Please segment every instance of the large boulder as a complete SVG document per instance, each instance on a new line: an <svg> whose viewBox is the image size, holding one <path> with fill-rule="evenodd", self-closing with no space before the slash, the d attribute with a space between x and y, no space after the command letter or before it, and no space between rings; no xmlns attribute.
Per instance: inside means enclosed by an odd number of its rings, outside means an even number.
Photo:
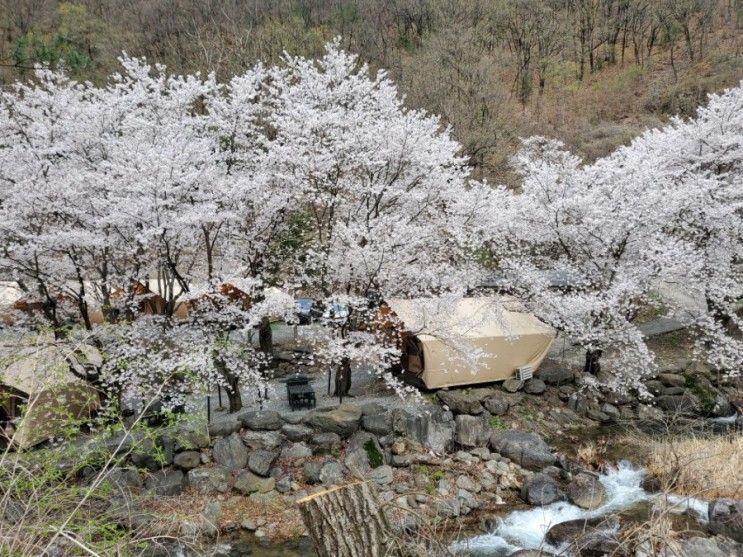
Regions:
<svg viewBox="0 0 743 557"><path fill-rule="evenodd" d="M482 391L478 389L468 390L438 391L437 396L440 401L444 404L455 414L465 414L476 415L483 412L483 407L481 403Z"/></svg>
<svg viewBox="0 0 743 557"><path fill-rule="evenodd" d="M427 447L436 453L444 453L451 445L454 433L455 426L452 413L437 406L427 406L414 413L403 410L396 412L394 418L394 431Z"/></svg>
<svg viewBox="0 0 743 557"><path fill-rule="evenodd" d="M215 492L223 492L227 491L229 484L229 471L221 467L198 467L190 470L187 475L187 481L190 486L202 494L207 494Z"/></svg>
<svg viewBox="0 0 743 557"><path fill-rule="evenodd" d="M512 395L508 395L502 392L496 391L483 400L482 404L489 413L493 415L501 416L506 414L511 406L516 402Z"/></svg>
<svg viewBox="0 0 743 557"><path fill-rule="evenodd" d="M385 410L381 412L373 414L364 414L362 418L362 427L369 432L379 436L384 436L390 434L392 431L392 422L390 414Z"/></svg>
<svg viewBox="0 0 743 557"><path fill-rule="evenodd" d="M203 423L185 423L178 426L172 437L174 444L173 449L177 452L188 450L196 450L210 447L211 439L207 425Z"/></svg>
<svg viewBox="0 0 743 557"><path fill-rule="evenodd" d="M309 426L321 431L330 432L335 433L344 438L349 437L358 430L361 418L361 409L353 405L344 403L336 408L329 410L319 409L309 412L305 417L303 421Z"/></svg>
<svg viewBox="0 0 743 557"><path fill-rule="evenodd" d="M481 446L487 442L489 434L489 430L488 425L482 417L465 414L460 414L455 416L455 428L454 439L460 446L469 448Z"/></svg>
<svg viewBox="0 0 743 557"><path fill-rule="evenodd" d="M505 430L493 433L490 438L491 449L510 459L524 468L534 471L538 471L555 463L555 458L547 445L541 437L534 433L515 430Z"/></svg>
<svg viewBox="0 0 743 557"><path fill-rule="evenodd" d="M603 544L606 549L605 553L611 554L618 544L614 534L618 528L618 522L614 517L601 516L593 518L582 518L559 523L551 527L547 532L545 538L547 542L556 547L568 544L575 548L580 548L580 554L594 554L589 548L600 548Z"/></svg>
<svg viewBox="0 0 743 557"><path fill-rule="evenodd" d="M387 412L387 407L382 404L378 402L368 402L361 405L360 408L363 417L367 416L382 414Z"/></svg>
<svg viewBox="0 0 743 557"><path fill-rule="evenodd" d="M127 490L141 488L144 482L140 473L135 467L113 467L108 471L107 480L115 487L120 490Z"/></svg>
<svg viewBox="0 0 743 557"><path fill-rule="evenodd" d="M458 518L461 513L461 506L460 499L455 496L450 497L445 497L434 499L434 510L437 516L443 518Z"/></svg>
<svg viewBox="0 0 743 557"><path fill-rule="evenodd" d="M575 476L575 477L566 488L566 492L569 500L574 504L584 509L596 509L605 503L607 499L607 493L605 488L597 478L589 474L582 473Z"/></svg>
<svg viewBox="0 0 743 557"><path fill-rule="evenodd" d="M172 496L180 494L184 486L185 477L182 471L171 469L166 469L155 472L149 476L146 482L147 489L155 492L155 494L163 496Z"/></svg>
<svg viewBox="0 0 743 557"><path fill-rule="evenodd" d="M284 436L277 431L255 431L247 430L242 432L242 439L244 444L249 448L253 450L260 449L271 450L280 447L284 440Z"/></svg>
<svg viewBox="0 0 743 557"><path fill-rule="evenodd" d="M361 431L354 434L348 441L344 462L347 468L353 473L362 477L366 475L373 469L385 464L384 452L376 437L368 432Z"/></svg>
<svg viewBox="0 0 743 557"><path fill-rule="evenodd" d="M621 419L622 415L620 409L610 403L606 402L600 406L600 412L608 416L615 421Z"/></svg>
<svg viewBox="0 0 743 557"><path fill-rule="evenodd" d="M727 538L721 536L717 536L713 538L691 537L683 543L682 550L683 557L727 557L743 555L743 544L735 542Z"/></svg>
<svg viewBox="0 0 743 557"><path fill-rule="evenodd" d="M546 389L546 383L541 379L537 378L533 378L526 382L524 386L524 391L529 394L536 395L540 395L544 393Z"/></svg>
<svg viewBox="0 0 743 557"><path fill-rule="evenodd" d="M511 393L515 393L523 388L524 382L516 378L506 379L502 384L502 389L507 392Z"/></svg>
<svg viewBox="0 0 743 557"><path fill-rule="evenodd" d="M147 437L140 440L135 444L130 456L132 463L138 468L153 471L160 469L164 465L170 464L163 457L165 456L155 439Z"/></svg>
<svg viewBox="0 0 743 557"><path fill-rule="evenodd" d="M724 393L719 392L714 395L714 399L710 401L702 401L703 409L712 416L717 417L726 417L731 415L735 412L729 398Z"/></svg>
<svg viewBox="0 0 743 557"><path fill-rule="evenodd" d="M174 465L182 470L187 471L197 467L201 464L201 453L197 451L186 451L177 454L174 458Z"/></svg>
<svg viewBox="0 0 743 557"><path fill-rule="evenodd" d="M660 373L657 378L662 382L664 386L669 387L674 387L681 388L685 387L686 383L685 378L681 375L673 373Z"/></svg>
<svg viewBox="0 0 743 557"><path fill-rule="evenodd" d="M161 433L155 436L146 436L141 432L135 432L143 435L135 435L135 440L132 445L132 451L129 457L134 465L138 468L150 470L157 470L173 463L173 455L176 442L172 435L169 432Z"/></svg>
<svg viewBox="0 0 743 557"><path fill-rule="evenodd" d="M315 447L318 453L324 453L328 454L339 450L342 442L341 438L337 433L331 432L314 433L309 442Z"/></svg>
<svg viewBox="0 0 743 557"><path fill-rule="evenodd" d="M549 361L544 361L537 374L541 380L548 384L557 386L572 382L574 379L574 373L568 366L561 363Z"/></svg>
<svg viewBox="0 0 743 557"><path fill-rule="evenodd" d="M303 416L301 413L295 413L293 410L291 413L287 413L281 414L281 418L284 423L289 424L296 425L301 423Z"/></svg>
<svg viewBox="0 0 743 557"><path fill-rule="evenodd" d="M320 482L327 486L341 484L344 478L344 468L342 464L335 460L329 460L323 464L319 472L318 477Z"/></svg>
<svg viewBox="0 0 743 557"><path fill-rule="evenodd" d="M264 477L269 475L271 468L279 455L278 451L257 450L250 453L247 464L248 468L254 473Z"/></svg>
<svg viewBox="0 0 743 557"><path fill-rule="evenodd" d="M300 424L284 424L281 429L281 433L290 441L294 442L305 441L309 440L314 432L310 427Z"/></svg>
<svg viewBox="0 0 743 557"><path fill-rule="evenodd" d="M249 495L253 493L267 493L273 490L275 486L275 479L271 477L266 478L256 475L249 471L245 470L239 474L235 482L234 487L236 490L246 495Z"/></svg>
<svg viewBox="0 0 743 557"><path fill-rule="evenodd" d="M743 500L723 499L714 499L709 503L708 510L708 527L711 532L728 537L738 542L743 542Z"/></svg>
<svg viewBox="0 0 743 557"><path fill-rule="evenodd" d="M292 461L310 457L313 453L311 448L304 442L295 442L281 449L281 458Z"/></svg>
<svg viewBox="0 0 743 557"><path fill-rule="evenodd" d="M237 470L245 467L248 459L248 451L241 438L236 432L227 437L218 439L215 443L213 449L213 457L215 462L219 465L231 470Z"/></svg>
<svg viewBox="0 0 743 557"><path fill-rule="evenodd" d="M211 423L208 426L208 432L211 437L225 437L235 432L237 432L241 429L242 425L237 419L230 419Z"/></svg>
<svg viewBox="0 0 743 557"><path fill-rule="evenodd" d="M565 495L554 480L546 474L537 473L526 479L522 487L521 496L524 501L531 505L543 506L548 505L557 501L561 501L565 499Z"/></svg>
<svg viewBox="0 0 743 557"><path fill-rule="evenodd" d="M388 485L392 483L394 478L393 475L393 469L388 465L383 465L373 469L368 473L367 479L379 485Z"/></svg>
<svg viewBox="0 0 743 557"><path fill-rule="evenodd" d="M662 395L657 397L655 401L658 407L667 412L675 414L696 414L700 412L702 407L701 403L698 397L687 392L686 394L680 395Z"/></svg>
<svg viewBox="0 0 743 557"><path fill-rule="evenodd" d="M273 431L281 429L283 422L279 413L275 411L252 411L241 415L239 419L246 428L256 431Z"/></svg>
<svg viewBox="0 0 743 557"><path fill-rule="evenodd" d="M734 410L727 396L712 384L709 378L699 375L689 377L689 382L691 385L690 392L697 396L704 414L716 417L724 417L733 414Z"/></svg>

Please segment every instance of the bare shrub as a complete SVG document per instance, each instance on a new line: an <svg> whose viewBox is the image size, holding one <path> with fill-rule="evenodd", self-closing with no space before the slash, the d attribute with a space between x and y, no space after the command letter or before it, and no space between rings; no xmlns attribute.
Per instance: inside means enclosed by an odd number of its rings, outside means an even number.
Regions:
<svg viewBox="0 0 743 557"><path fill-rule="evenodd" d="M743 460L743 435L739 432L732 432L726 435L704 437L695 435L681 437L669 436L648 440L648 457L646 465L649 475L657 479L675 493L682 495L706 498L724 497L739 498L743 495L743 470L740 465Z"/></svg>

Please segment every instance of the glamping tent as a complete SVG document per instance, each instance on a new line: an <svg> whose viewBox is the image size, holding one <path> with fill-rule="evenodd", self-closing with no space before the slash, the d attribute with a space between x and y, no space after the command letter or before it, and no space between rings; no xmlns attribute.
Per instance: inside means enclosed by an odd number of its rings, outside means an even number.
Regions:
<svg viewBox="0 0 743 557"><path fill-rule="evenodd" d="M387 304L395 315L402 321L404 330L402 366L404 371L417 375L428 389L498 381L514 377L520 368L536 370L546 355L555 337L554 330L529 313L513 298L482 298L454 299L398 299L388 300Z"/></svg>
<svg viewBox="0 0 743 557"><path fill-rule="evenodd" d="M27 301L27 295L15 281L0 281L0 322L9 325L13 324L18 317L18 313L31 313L40 311L41 304L34 301ZM182 292L177 284L166 284L162 281L157 279L150 279L147 286L141 282L135 282L132 286L132 293L137 296L139 309L141 313L149 315L163 314L167 303L161 292L169 292L175 297ZM102 324L105 320L100 300L93 296L86 296L88 307L88 318L92 324ZM188 303L179 302L175 304L174 317L183 320L188 318ZM88 293L97 291L93 282L85 282ZM119 299L122 295L122 290L115 290L112 295L113 300ZM74 305L71 298L61 295L58 300L64 300ZM70 290L75 291L78 287L78 283L70 283ZM74 316L79 317L75 307Z"/></svg>
<svg viewBox="0 0 743 557"><path fill-rule="evenodd" d="M24 339L21 343L6 344L1 347L0 366L0 432L14 430L13 445L19 448L26 448L37 444L62 431L70 421L87 417L98 408L100 403L97 392L91 384L75 375L70 368L71 364L77 373L84 376L87 365L98 366L102 363L100 353L93 347L85 344L72 347L38 339L33 344Z"/></svg>

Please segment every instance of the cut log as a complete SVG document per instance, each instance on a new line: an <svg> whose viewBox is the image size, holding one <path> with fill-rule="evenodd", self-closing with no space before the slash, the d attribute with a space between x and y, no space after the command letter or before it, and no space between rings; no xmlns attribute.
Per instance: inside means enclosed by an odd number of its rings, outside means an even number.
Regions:
<svg viewBox="0 0 743 557"><path fill-rule="evenodd" d="M392 531L372 487L367 482L355 482L344 486L335 487L303 498L297 501L304 522L313 540L319 557L370 557L397 556L401 555Z"/></svg>

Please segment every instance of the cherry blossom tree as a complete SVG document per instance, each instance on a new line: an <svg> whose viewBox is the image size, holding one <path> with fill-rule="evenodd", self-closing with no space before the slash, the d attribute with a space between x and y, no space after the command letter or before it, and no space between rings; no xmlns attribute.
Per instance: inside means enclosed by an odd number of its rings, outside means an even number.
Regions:
<svg viewBox="0 0 743 557"><path fill-rule="evenodd" d="M37 86L17 84L14 89L0 94L0 219L4 241L1 265L6 276L17 281L20 286L41 309L46 320L59 335L69 315L64 316L64 306L76 310L87 320L85 270L90 253L100 252L100 246L89 233L96 227L97 214L89 209L90 192L87 188L84 166L85 146L90 146L91 141L86 132L96 117L96 92L69 80L62 72L39 71Z"/></svg>
<svg viewBox="0 0 743 557"><path fill-rule="evenodd" d="M269 83L272 106L269 123L274 135L268 149L270 172L299 203L292 213L302 237L302 248L295 256L292 274L299 287L324 298L329 336L320 343L318 356L336 368L336 394L344 396L351 387L351 361L363 359L382 375L399 353L394 345L373 332L380 301L389 296L423 296L452 291L462 292L475 281L477 270L468 255L483 187L467 183L468 171L459 153L460 147L436 117L403 108L403 100L383 70L371 77L369 69L334 43L328 46L324 56L315 61L287 56L284 67L272 69Z"/></svg>
<svg viewBox="0 0 743 557"><path fill-rule="evenodd" d="M695 117L688 120L676 118L665 128L644 134L634 145L638 153L649 153L657 159L652 170L654 176L674 184L670 194L680 201L675 217L667 228L669 235L693 245L696 264L686 264L677 279L682 288L697 294L705 302L700 308L676 307L698 332L698 353L717 369L737 376L743 367L743 324L738 311L743 292L743 169L743 84L718 94L710 95L707 105L699 108Z"/></svg>
<svg viewBox="0 0 743 557"><path fill-rule="evenodd" d="M262 289L259 282L235 279L234 283L194 288L187 295L190 309L188 320L176 321L164 315L141 316L127 326L111 325L104 327L97 333L103 337L109 354L102 372L106 385L119 399L149 400L160 391L166 394L165 408L186 407L216 386L224 389L228 396L230 412L238 412L243 406L242 389L249 388L254 400L260 401L266 391L270 376L269 355L253 346L250 336L266 315L292 317L293 299L282 292L270 293L260 302L254 302L249 294L253 287Z"/></svg>
<svg viewBox="0 0 743 557"><path fill-rule="evenodd" d="M112 306L114 290L125 292L124 301L132 297L132 283L147 283L150 276L157 272L168 274L185 292L189 286L181 273L193 266L193 204L199 204L201 217L207 216L207 199L200 199L219 170L210 154L215 141L204 134L206 119L199 116L196 104L214 85L195 78L166 77L161 66L154 72L144 62L123 57L124 74L115 76L107 88L72 82L61 72L37 71L37 84L17 85L15 91L3 94L2 126L4 131L2 207L7 236L4 264L14 278L42 300L42 307L54 325L60 325L54 311L60 299L74 299L81 319L89 329L88 303L96 297L105 309ZM171 310L175 296L167 296Z"/></svg>
<svg viewBox="0 0 743 557"><path fill-rule="evenodd" d="M520 194L500 189L498 195L504 218L495 224L492 232L498 265L508 289L519 297L541 318L586 349L585 371L597 374L601 355L608 349L619 351L621 364L616 370L614 387L621 389L640 385L639 380L654 370L654 361L634 320L642 307L657 303L651 292L658 281L674 275L689 259L692 250L682 241L672 241L664 230L678 208L673 199L665 199L671 184L657 181L650 171L654 164L632 165L634 155L631 146L591 165L583 166L580 159L566 151L559 142L538 137L527 140L513 163L523 177Z"/></svg>
<svg viewBox="0 0 743 557"><path fill-rule="evenodd" d="M742 293L743 197L740 186L743 179L742 117L743 86L710 97L708 106L700 108L696 117L688 120L677 118L660 130L649 130L618 151L587 166L558 142L541 138L529 138L513 163L523 176L521 194L501 189L495 196L503 218L493 222L490 234L504 285L527 302L533 311L586 349L585 371L598 373L601 354L609 348L619 351L615 388L641 387L638 380L655 370L653 359L634 320L644 306L662 306L684 316L698 333L699 349L716 368L738 374L743 362L740 319L736 311ZM666 283L702 295L705 311L675 306L669 297L659 298L659 285Z"/></svg>

